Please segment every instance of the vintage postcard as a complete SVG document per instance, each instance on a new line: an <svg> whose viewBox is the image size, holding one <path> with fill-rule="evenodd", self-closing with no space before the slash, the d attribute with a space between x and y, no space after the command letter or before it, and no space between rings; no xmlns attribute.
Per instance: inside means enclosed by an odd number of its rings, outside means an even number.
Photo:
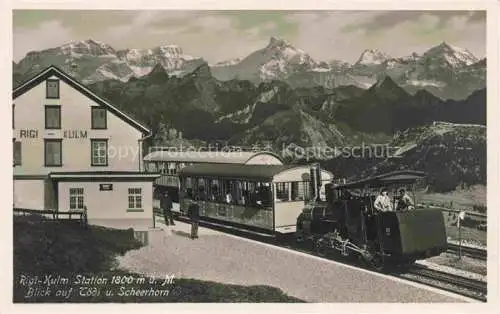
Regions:
<svg viewBox="0 0 500 314"><path fill-rule="evenodd" d="M488 236L498 223L491 220L487 192L488 162L498 162L487 157L487 99L497 99L497 88L487 89L497 62L497 43L488 41L497 13L490 7L441 6L398 9L351 8L343 9L220 9L173 10L168 8L103 9L87 8L12 8L12 76L5 75L11 93L10 106L12 129L12 194L13 216L11 303L15 305L65 303L247 303L294 303L298 307L306 303L471 303L485 306L495 299L497 284L486 261L495 250Z"/></svg>

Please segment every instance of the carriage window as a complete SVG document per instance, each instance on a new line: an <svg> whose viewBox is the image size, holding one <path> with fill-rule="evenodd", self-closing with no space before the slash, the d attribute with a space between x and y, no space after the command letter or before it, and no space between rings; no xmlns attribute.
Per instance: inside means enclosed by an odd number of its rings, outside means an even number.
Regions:
<svg viewBox="0 0 500 314"><path fill-rule="evenodd" d="M207 195L210 201L220 201L221 197L221 187L220 189L221 184L219 180L213 179L212 179L208 181L207 186Z"/></svg>
<svg viewBox="0 0 500 314"><path fill-rule="evenodd" d="M168 164L167 162L167 168L166 166L165 173L168 175L176 175L176 164L174 163L169 162Z"/></svg>
<svg viewBox="0 0 500 314"><path fill-rule="evenodd" d="M243 205L248 205L250 201L249 184L247 181L242 181L241 183L240 181L241 187L241 193L240 204Z"/></svg>
<svg viewBox="0 0 500 314"><path fill-rule="evenodd" d="M246 199L245 201L247 205L251 206L255 206L256 204L256 184L257 183L249 181L251 182L246 182Z"/></svg>
<svg viewBox="0 0 500 314"><path fill-rule="evenodd" d="M159 162L157 166L158 166L158 170L161 174L165 174L166 172L165 167L166 169L165 164L166 163L160 162Z"/></svg>
<svg viewBox="0 0 500 314"><path fill-rule="evenodd" d="M157 164L153 162L149 163L149 171L154 172L158 171L157 170Z"/></svg>
<svg viewBox="0 0 500 314"><path fill-rule="evenodd" d="M198 178L197 183L198 186L197 191L197 195L198 199L203 201L207 200L206 187L206 181L208 181L207 179L203 178Z"/></svg>
<svg viewBox="0 0 500 314"><path fill-rule="evenodd" d="M303 200L303 196L299 195L299 183L301 182L291 182L291 201Z"/></svg>
<svg viewBox="0 0 500 314"><path fill-rule="evenodd" d="M308 200L309 190L309 182L306 182L302 181L300 182L291 182L291 200L293 201L297 201Z"/></svg>
<svg viewBox="0 0 500 314"><path fill-rule="evenodd" d="M303 196L304 200L308 201L312 199L312 192L310 188L310 184L309 181L304 181L302 182L302 186Z"/></svg>
<svg viewBox="0 0 500 314"><path fill-rule="evenodd" d="M268 181L263 183L259 183L258 186L257 201L259 202L260 200L260 205L267 207L271 206L273 200L271 187Z"/></svg>
<svg viewBox="0 0 500 314"><path fill-rule="evenodd" d="M278 182L280 183L276 183L276 196L277 200L284 201L289 201L289 183L285 182Z"/></svg>
<svg viewBox="0 0 500 314"><path fill-rule="evenodd" d="M189 198L191 198L193 195L192 187L193 189L192 178L190 177L186 177L184 180L184 197Z"/></svg>
<svg viewBox="0 0 500 314"><path fill-rule="evenodd" d="M233 182L234 181L227 180L223 180L222 183L222 189L223 203L227 203L234 204L234 194L233 189L234 191Z"/></svg>

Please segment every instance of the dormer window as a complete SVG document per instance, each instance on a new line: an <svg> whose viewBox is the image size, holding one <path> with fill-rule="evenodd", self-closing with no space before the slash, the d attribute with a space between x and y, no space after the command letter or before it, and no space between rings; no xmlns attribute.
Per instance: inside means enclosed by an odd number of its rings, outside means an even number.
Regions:
<svg viewBox="0 0 500 314"><path fill-rule="evenodd" d="M59 99L60 97L59 93L60 91L59 80L52 79L48 79L46 82L46 98L49 99Z"/></svg>

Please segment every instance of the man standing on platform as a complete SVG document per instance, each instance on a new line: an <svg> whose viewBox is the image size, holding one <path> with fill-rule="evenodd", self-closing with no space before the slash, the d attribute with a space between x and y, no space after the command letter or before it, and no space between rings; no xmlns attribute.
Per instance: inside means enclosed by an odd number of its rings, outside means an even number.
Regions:
<svg viewBox="0 0 500 314"><path fill-rule="evenodd" d="M172 200L169 195L167 191L166 190L160 200L160 207L162 208L166 225L175 225L173 218L172 207L173 207Z"/></svg>
<svg viewBox="0 0 500 314"><path fill-rule="evenodd" d="M188 215L191 221L191 239L193 239L198 238L198 234L199 216L199 207L198 203L194 201L195 202L191 202L190 207L189 205Z"/></svg>

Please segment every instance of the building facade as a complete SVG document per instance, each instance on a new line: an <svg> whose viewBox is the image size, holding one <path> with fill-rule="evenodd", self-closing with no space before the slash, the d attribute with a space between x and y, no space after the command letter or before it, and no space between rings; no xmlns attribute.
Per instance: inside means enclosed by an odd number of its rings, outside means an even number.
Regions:
<svg viewBox="0 0 500 314"><path fill-rule="evenodd" d="M46 69L14 90L12 107L13 141L13 151L14 207L33 209L49 209L61 211L81 210L86 206L89 223L113 227L146 227L153 226L152 202L153 195L153 182L158 176L154 173L143 172L142 155L144 139L150 135L148 128L144 126L100 97L56 67L52 66Z"/></svg>

